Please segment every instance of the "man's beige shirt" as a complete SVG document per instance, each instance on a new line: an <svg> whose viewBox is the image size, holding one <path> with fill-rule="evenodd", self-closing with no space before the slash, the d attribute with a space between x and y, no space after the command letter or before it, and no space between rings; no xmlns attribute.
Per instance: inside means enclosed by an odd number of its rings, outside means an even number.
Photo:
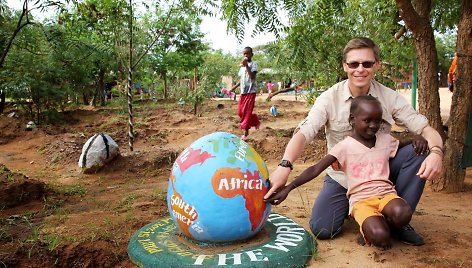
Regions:
<svg viewBox="0 0 472 268"><path fill-rule="evenodd" d="M351 101L353 97L348 87L348 79L336 84L321 94L316 100L308 115L298 126L296 130L301 132L305 136L307 143L311 143L320 130L324 125L326 135L328 151L336 144L341 141L347 136L351 134L352 128L348 122L350 110ZM376 81L372 81L368 94L376 98L381 102L383 111L383 119L384 123L379 131L390 133L393 124L406 127L411 132L417 134L421 134L422 130L429 124L427 118L415 111L411 105L397 92L384 86ZM328 175L347 189L347 179L342 171L334 171L330 166L327 170Z"/></svg>

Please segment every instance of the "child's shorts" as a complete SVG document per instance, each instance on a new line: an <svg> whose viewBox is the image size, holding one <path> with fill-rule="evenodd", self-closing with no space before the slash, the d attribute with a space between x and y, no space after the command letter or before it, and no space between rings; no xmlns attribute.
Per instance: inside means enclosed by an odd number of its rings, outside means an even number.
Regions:
<svg viewBox="0 0 472 268"><path fill-rule="evenodd" d="M355 203L352 209L351 214L359 225L360 227L360 231L364 236L362 229L362 225L365 220L369 217L374 216L379 216L383 217L382 211L384 208L391 200L399 198L402 199L396 194L389 194L383 197L379 196L374 196L364 200L361 200Z"/></svg>

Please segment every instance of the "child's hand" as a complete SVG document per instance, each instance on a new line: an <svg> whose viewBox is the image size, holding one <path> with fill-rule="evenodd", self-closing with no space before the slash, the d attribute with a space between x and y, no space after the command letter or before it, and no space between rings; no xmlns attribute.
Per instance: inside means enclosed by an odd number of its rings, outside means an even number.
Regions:
<svg viewBox="0 0 472 268"><path fill-rule="evenodd" d="M247 66L248 58L246 57L244 57L240 64L241 67L246 67Z"/></svg>
<svg viewBox="0 0 472 268"><path fill-rule="evenodd" d="M428 149L428 143L426 139L420 135L414 135L412 138L412 145L416 154L418 155L422 155L426 153Z"/></svg>
<svg viewBox="0 0 472 268"><path fill-rule="evenodd" d="M271 205L277 205L283 202L287 197L292 188L289 186L285 186L277 192L275 192L268 198L263 201L273 204Z"/></svg>

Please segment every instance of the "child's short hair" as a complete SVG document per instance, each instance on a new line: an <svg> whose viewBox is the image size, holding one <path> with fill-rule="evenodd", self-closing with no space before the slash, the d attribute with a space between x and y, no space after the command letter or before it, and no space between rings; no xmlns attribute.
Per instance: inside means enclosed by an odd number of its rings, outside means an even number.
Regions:
<svg viewBox="0 0 472 268"><path fill-rule="evenodd" d="M350 112L351 116L355 115L357 112L358 108L361 103L370 102L374 103L380 106L381 108L381 104L379 100L374 97L370 95L361 95L363 96L359 96L353 99L351 103Z"/></svg>

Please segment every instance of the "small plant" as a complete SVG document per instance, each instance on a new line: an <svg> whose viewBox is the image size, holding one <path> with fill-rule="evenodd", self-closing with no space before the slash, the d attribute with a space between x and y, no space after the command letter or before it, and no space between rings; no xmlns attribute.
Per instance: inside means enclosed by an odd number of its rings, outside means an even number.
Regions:
<svg viewBox="0 0 472 268"><path fill-rule="evenodd" d="M313 88L309 88L311 89L308 89L306 94L302 95L306 102L307 106L309 106L313 105L316 99L321 93L321 91Z"/></svg>
<svg viewBox="0 0 472 268"><path fill-rule="evenodd" d="M31 226L30 233L28 237L25 242L35 244L39 242L40 242L40 230L38 226Z"/></svg>
<svg viewBox="0 0 472 268"><path fill-rule="evenodd" d="M64 200L59 199L55 199L43 197L44 205L44 210L49 211L52 213L56 213L54 212L59 209L64 204Z"/></svg>
<svg viewBox="0 0 472 268"><path fill-rule="evenodd" d="M129 210L129 208L130 210L134 200L138 198L137 194L133 193L131 193L122 200L119 204L117 208L125 208Z"/></svg>
<svg viewBox="0 0 472 268"><path fill-rule="evenodd" d="M302 205L301 207L303 208L305 215L310 215L310 214L309 210L307 210L309 197L308 193L306 188L297 187L296 189L299 194ZM304 194L303 196L302 192L303 190Z"/></svg>
<svg viewBox="0 0 472 268"><path fill-rule="evenodd" d="M276 131L275 136L278 138L282 138L284 135L284 133L280 131Z"/></svg>
<svg viewBox="0 0 472 268"><path fill-rule="evenodd" d="M164 189L158 188L154 188L151 195L154 200L165 201L167 197L167 195Z"/></svg>
<svg viewBox="0 0 472 268"><path fill-rule="evenodd" d="M103 177L101 176L99 176L97 180L97 184L98 186L102 186L103 182Z"/></svg>
<svg viewBox="0 0 472 268"><path fill-rule="evenodd" d="M43 242L46 243L47 246L49 251L54 251L60 244L61 239L59 235L53 234L49 234L51 235L46 235Z"/></svg>
<svg viewBox="0 0 472 268"><path fill-rule="evenodd" d="M310 232L307 233L312 236L312 242L310 246L311 250L312 260L316 261L320 261L321 259L321 258L318 254L317 242L316 242L317 237L313 234Z"/></svg>
<svg viewBox="0 0 472 268"><path fill-rule="evenodd" d="M113 223L111 219L109 217L105 217L104 222L104 224L110 227L113 227Z"/></svg>
<svg viewBox="0 0 472 268"><path fill-rule="evenodd" d="M52 163L56 163L62 160L63 160L64 156L63 154L56 154L51 161Z"/></svg>
<svg viewBox="0 0 472 268"><path fill-rule="evenodd" d="M2 227L0 227L0 241L11 241L13 238L8 228L5 227L2 221L0 221L0 223Z"/></svg>
<svg viewBox="0 0 472 268"><path fill-rule="evenodd" d="M42 155L45 154L47 147L47 146L48 145L44 144L38 148L38 153Z"/></svg>
<svg viewBox="0 0 472 268"><path fill-rule="evenodd" d="M131 212L129 212L125 214L125 222L130 223L136 222L136 220L137 220L135 215Z"/></svg>
<svg viewBox="0 0 472 268"><path fill-rule="evenodd" d="M9 170L6 166L2 166L1 171L0 169L0 174L3 174L5 172L9 172Z"/></svg>
<svg viewBox="0 0 472 268"><path fill-rule="evenodd" d="M6 177L7 181L9 182L13 182L14 181L14 177L12 173L9 173Z"/></svg>
<svg viewBox="0 0 472 268"><path fill-rule="evenodd" d="M61 208L57 210L57 214L56 212L55 214L59 222L63 223L69 218L70 212L68 209L63 209Z"/></svg>

